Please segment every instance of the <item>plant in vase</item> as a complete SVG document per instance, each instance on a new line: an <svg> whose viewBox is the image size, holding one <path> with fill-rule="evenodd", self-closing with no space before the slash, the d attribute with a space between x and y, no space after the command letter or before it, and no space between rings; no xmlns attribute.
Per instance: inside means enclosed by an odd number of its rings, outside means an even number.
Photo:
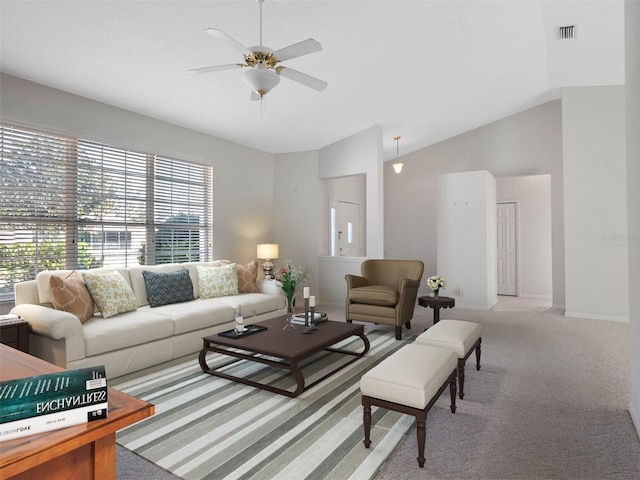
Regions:
<svg viewBox="0 0 640 480"><path fill-rule="evenodd" d="M284 261L284 266L278 269L275 273L275 283L282 289L287 301L287 317L288 319L295 314L294 307L294 300L295 296L301 289L304 283L308 280L310 274L310 270L307 266L303 268L294 266L292 260L288 259Z"/></svg>
<svg viewBox="0 0 640 480"><path fill-rule="evenodd" d="M440 288L446 288L446 282L443 277L439 275L435 275L428 278L427 280L427 284L434 293L434 297L438 297Z"/></svg>

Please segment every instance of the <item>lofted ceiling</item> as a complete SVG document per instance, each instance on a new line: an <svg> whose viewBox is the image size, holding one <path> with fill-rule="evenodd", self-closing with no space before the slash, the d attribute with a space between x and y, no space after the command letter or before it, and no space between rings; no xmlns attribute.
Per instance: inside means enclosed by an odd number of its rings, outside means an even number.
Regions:
<svg viewBox="0 0 640 480"><path fill-rule="evenodd" d="M624 2L620 0L530 1L526 0L364 1L265 0L263 4L263 44L275 50L311 37L322 43L323 51L284 62L288 66L328 82L328 89L319 92L284 78L265 98L266 115L262 119L260 101L250 101L250 92L237 69L202 75L186 74L188 69L243 61L239 53L216 42L204 32L207 27L220 29L245 46L259 45L259 4L256 0L210 1L166 0L146 1L130 0L40 1L0 0L0 67L3 72L275 154L319 149L378 124L383 128L384 160L396 157L395 135L401 135L400 151L402 155L559 97L561 87L624 84ZM575 24L575 39L560 40L558 28Z"/></svg>

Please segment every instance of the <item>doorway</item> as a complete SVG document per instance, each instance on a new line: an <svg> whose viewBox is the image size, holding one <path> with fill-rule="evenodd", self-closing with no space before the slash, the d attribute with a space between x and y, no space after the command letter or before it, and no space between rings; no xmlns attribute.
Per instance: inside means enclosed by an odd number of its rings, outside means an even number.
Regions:
<svg viewBox="0 0 640 480"><path fill-rule="evenodd" d="M330 224L330 256L344 256L359 257L362 253L362 239L361 204L342 201L331 201Z"/></svg>
<svg viewBox="0 0 640 480"><path fill-rule="evenodd" d="M504 295L517 296L518 288L517 280L518 276L517 265L517 206L516 202L506 202L496 204L497 244L497 295Z"/></svg>

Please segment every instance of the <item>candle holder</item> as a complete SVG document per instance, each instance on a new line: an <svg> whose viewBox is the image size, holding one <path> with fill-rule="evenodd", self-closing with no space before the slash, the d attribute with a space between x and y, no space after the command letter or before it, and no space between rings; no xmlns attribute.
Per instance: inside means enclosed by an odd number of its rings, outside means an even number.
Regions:
<svg viewBox="0 0 640 480"><path fill-rule="evenodd" d="M303 331L304 334L308 334L312 332L312 328L310 327L309 314L309 299L307 296L304 300L305 302L305 327Z"/></svg>
<svg viewBox="0 0 640 480"><path fill-rule="evenodd" d="M316 328L314 324L315 316L315 308L316 307L312 306L310 308L310 316L308 329L311 331L316 330Z"/></svg>

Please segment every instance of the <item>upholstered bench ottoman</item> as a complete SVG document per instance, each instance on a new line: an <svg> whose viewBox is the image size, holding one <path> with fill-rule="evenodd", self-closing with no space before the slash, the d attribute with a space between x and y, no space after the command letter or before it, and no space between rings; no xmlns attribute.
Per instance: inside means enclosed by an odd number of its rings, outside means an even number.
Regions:
<svg viewBox="0 0 640 480"><path fill-rule="evenodd" d="M459 385L458 390L459 398L463 400L464 394L465 364L467 359L475 349L476 355L476 369L480 370L481 344L481 328L479 324L467 321L443 319L416 338L415 343L417 344L451 349L458 355L458 381Z"/></svg>
<svg viewBox="0 0 640 480"><path fill-rule="evenodd" d="M426 431L425 424L428 411L449 384L451 400L451 411L455 414L457 368L458 360L457 355L452 350L414 344L404 346L363 375L360 382L362 398L365 440L364 444L366 448L370 448L371 407L375 406L415 416L417 421L418 463L420 467L424 466L425 459L424 455Z"/></svg>

